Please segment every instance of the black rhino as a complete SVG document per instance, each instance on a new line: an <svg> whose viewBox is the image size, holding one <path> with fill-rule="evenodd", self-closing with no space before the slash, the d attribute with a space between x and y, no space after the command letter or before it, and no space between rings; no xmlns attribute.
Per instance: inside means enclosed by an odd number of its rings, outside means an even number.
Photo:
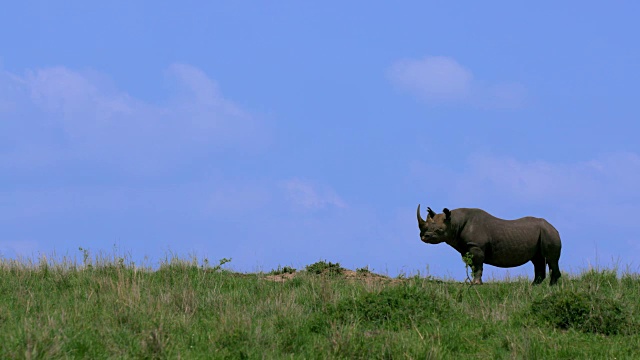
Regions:
<svg viewBox="0 0 640 360"><path fill-rule="evenodd" d="M421 241L430 244L445 242L463 255L468 252L472 255L473 284L482 284L483 263L503 268L518 267L530 261L534 264L535 277L533 284L540 284L546 277L546 265L548 264L550 272L550 285L555 285L561 276L558 262L561 254L561 241L558 231L545 219L528 216L513 220L500 219L483 210L475 208L460 208L452 210L444 208L442 214L436 214L429 206L426 220L422 220L418 204L417 215Z"/></svg>

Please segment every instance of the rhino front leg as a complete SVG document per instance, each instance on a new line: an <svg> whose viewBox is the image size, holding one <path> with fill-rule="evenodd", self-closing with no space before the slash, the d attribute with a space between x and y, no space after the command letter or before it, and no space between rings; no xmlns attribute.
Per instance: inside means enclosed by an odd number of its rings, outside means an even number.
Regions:
<svg viewBox="0 0 640 360"><path fill-rule="evenodd" d="M474 246L468 249L472 256L472 263L473 277L472 284L476 284L481 285L482 281L483 265L485 257L484 252L480 247Z"/></svg>

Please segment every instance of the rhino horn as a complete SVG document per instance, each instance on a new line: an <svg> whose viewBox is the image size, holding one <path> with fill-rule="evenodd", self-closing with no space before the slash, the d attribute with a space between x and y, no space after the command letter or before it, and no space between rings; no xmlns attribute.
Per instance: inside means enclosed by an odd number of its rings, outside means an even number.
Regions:
<svg viewBox="0 0 640 360"><path fill-rule="evenodd" d="M426 208L428 209L428 217L432 218L436 215L435 211L433 211L430 207Z"/></svg>
<svg viewBox="0 0 640 360"><path fill-rule="evenodd" d="M417 216L418 222L421 226L424 222L425 224L425 220L422 219L420 213L420 205L419 203L417 210Z"/></svg>

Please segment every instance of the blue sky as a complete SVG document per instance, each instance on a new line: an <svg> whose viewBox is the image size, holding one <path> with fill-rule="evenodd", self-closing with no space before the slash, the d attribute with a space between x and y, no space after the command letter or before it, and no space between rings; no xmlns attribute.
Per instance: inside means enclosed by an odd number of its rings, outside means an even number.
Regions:
<svg viewBox="0 0 640 360"><path fill-rule="evenodd" d="M419 239L415 212L417 203L434 208L479 207L507 220L529 215L547 218L560 232L563 242L561 269L570 272L615 262L636 272L640 261L640 155L637 87L640 82L639 3L566 2L550 5L503 2L472 4L407 1L400 4L362 2L303 4L299 2L111 2L107 3L24 1L7 4L0 15L0 253L6 258L50 254L77 256L79 247L110 253L115 246L138 261L162 259L168 252L211 259L232 258L227 267L240 271L270 270L280 265L303 266L324 258L350 268L366 266L393 275L407 271L464 280L466 272L458 254L446 245L425 245ZM507 273L532 277L534 267L528 264ZM508 271L488 266L484 277L503 277Z"/></svg>

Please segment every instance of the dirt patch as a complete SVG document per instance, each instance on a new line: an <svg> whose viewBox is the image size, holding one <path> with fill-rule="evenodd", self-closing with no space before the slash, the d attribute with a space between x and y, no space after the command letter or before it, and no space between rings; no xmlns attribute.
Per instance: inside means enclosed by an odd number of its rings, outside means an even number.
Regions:
<svg viewBox="0 0 640 360"><path fill-rule="evenodd" d="M401 279L396 279L381 275L370 272L358 272L350 270L344 269L340 276L348 280L353 281L362 281L368 284L381 282L386 283L398 283L402 281ZM265 280L277 282L285 282L292 279L300 273L297 272L295 273L286 273L274 275L269 275L264 278Z"/></svg>
<svg viewBox="0 0 640 360"><path fill-rule="evenodd" d="M270 281L281 282L285 282L285 281L293 279L295 277L296 273L282 273L284 274L270 275L266 276L265 279Z"/></svg>
<svg viewBox="0 0 640 360"><path fill-rule="evenodd" d="M368 284L377 282L394 283L398 283L402 281L401 279L397 279L391 278L387 276L382 275L371 272L358 272L350 270L344 270L343 274L345 278L350 280L357 281L363 281Z"/></svg>

